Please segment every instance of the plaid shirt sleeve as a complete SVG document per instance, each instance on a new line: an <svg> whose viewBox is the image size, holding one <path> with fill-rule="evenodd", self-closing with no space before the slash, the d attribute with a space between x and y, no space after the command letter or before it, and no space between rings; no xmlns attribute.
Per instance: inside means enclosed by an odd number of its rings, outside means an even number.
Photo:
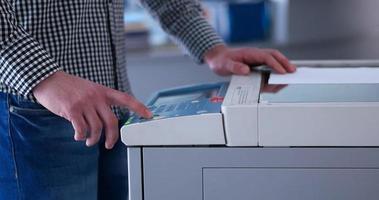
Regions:
<svg viewBox="0 0 379 200"><path fill-rule="evenodd" d="M204 54L206 51L219 44L223 44L223 42L203 16L201 6L198 0L141 0L142 5L147 9L154 18L158 20L163 29L183 48L199 63L203 63Z"/></svg>
<svg viewBox="0 0 379 200"><path fill-rule="evenodd" d="M7 0L0 0L0 82L16 90L20 94L24 96L28 96L33 88L35 86L40 82L56 71L61 70L52 58L37 41L20 26L18 25L13 8Z"/></svg>

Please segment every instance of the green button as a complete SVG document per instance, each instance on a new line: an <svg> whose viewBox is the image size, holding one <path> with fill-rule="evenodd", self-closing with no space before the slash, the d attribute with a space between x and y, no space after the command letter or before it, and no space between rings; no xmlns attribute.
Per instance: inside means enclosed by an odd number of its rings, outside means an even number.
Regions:
<svg viewBox="0 0 379 200"><path fill-rule="evenodd" d="M131 120L132 121L134 117L130 117L125 124L126 125L127 125L131 124Z"/></svg>

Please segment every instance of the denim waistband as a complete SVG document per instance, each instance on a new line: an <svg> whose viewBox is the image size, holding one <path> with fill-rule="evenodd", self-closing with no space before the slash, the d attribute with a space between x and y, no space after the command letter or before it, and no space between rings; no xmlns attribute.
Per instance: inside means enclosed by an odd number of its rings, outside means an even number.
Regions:
<svg viewBox="0 0 379 200"><path fill-rule="evenodd" d="M40 104L32 101L22 96L18 95L14 95L7 93L0 92L0 101L4 102L4 101L8 102L9 105L20 107L31 108L40 109L44 109L44 107Z"/></svg>

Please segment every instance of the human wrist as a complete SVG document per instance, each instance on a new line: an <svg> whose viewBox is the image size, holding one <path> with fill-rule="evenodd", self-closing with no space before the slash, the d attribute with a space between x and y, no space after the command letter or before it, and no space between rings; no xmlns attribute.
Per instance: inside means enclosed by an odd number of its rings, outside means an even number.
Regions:
<svg viewBox="0 0 379 200"><path fill-rule="evenodd" d="M222 53L226 51L228 47L224 44L220 44L216 45L207 51L204 55L204 61L208 64L212 62L212 60Z"/></svg>
<svg viewBox="0 0 379 200"><path fill-rule="evenodd" d="M44 90L49 85L53 82L54 82L59 79L66 74L64 71L60 70L55 72L48 77L37 84L32 90L32 92L34 96Z"/></svg>

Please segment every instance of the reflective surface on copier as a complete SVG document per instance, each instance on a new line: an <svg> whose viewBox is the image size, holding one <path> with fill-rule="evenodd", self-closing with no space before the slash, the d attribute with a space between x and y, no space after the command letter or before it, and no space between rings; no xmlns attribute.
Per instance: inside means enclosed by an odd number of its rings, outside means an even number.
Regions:
<svg viewBox="0 0 379 200"><path fill-rule="evenodd" d="M318 102L322 103L333 102L379 102L379 84L303 84L281 85L269 85L266 80L262 85L260 97L260 102L275 103L313 103Z"/></svg>

